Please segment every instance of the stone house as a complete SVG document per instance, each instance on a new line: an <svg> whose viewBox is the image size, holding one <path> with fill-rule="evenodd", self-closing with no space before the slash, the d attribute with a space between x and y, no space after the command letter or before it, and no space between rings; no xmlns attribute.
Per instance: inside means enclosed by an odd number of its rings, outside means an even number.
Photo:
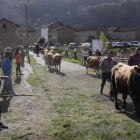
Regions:
<svg viewBox="0 0 140 140"><path fill-rule="evenodd" d="M27 29L25 25L20 24L19 27L18 29L17 27L16 34L19 38L20 42L20 44L27 44ZM28 26L28 37L29 45L34 45L34 43L36 43L38 38L41 37L41 33L35 32L37 31L33 28Z"/></svg>
<svg viewBox="0 0 140 140"><path fill-rule="evenodd" d="M41 28L41 37L44 37L45 38L45 42L48 42L49 38L48 40L49 37L48 36L49 33L48 32L54 29L58 28L62 26L63 26L65 25L60 22L62 21L56 21L58 22L54 22L50 24L46 25Z"/></svg>
<svg viewBox="0 0 140 140"><path fill-rule="evenodd" d="M53 43L68 44L72 42L75 42L75 31L77 30L69 26L61 26L61 27L54 29L50 31L49 32L49 36L48 41L51 41Z"/></svg>
<svg viewBox="0 0 140 140"><path fill-rule="evenodd" d="M108 28L108 32L113 36L117 38L121 41L140 41L140 27L130 28L123 28L115 27L117 28L113 27L112 28Z"/></svg>
<svg viewBox="0 0 140 140"><path fill-rule="evenodd" d="M91 26L81 27L77 28L76 33L76 41L78 44L81 43L87 42L91 42L92 39L96 39L99 38L100 32L103 31L106 36L108 32L108 31L106 27L102 25L98 26Z"/></svg>
<svg viewBox="0 0 140 140"><path fill-rule="evenodd" d="M12 22L4 18L5 19L1 19L0 22L0 49L5 49L3 48L9 47L14 48L19 45L20 41L19 42L19 38L16 34L16 31L18 27L19 29L19 25Z"/></svg>
<svg viewBox="0 0 140 140"><path fill-rule="evenodd" d="M14 49L21 44L27 44L26 31L26 26L24 25L17 24L10 21L4 18L0 20L0 49L3 49L7 47L12 47L10 48ZM29 37L29 44L32 44L37 41L38 37L40 37L40 34L38 33L36 33L35 29L31 28L33 27L28 27L29 29L28 33Z"/></svg>

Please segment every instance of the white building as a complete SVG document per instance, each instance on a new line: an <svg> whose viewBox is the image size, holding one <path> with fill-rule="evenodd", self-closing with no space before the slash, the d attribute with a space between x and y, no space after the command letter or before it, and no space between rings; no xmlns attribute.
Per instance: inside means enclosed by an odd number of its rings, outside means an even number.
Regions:
<svg viewBox="0 0 140 140"><path fill-rule="evenodd" d="M59 21L52 23L48 25L43 26L41 29L41 37L44 37L45 38L45 42L48 42L48 37L49 39L48 32L59 27L63 26L65 25L60 22L62 21L57 22Z"/></svg>

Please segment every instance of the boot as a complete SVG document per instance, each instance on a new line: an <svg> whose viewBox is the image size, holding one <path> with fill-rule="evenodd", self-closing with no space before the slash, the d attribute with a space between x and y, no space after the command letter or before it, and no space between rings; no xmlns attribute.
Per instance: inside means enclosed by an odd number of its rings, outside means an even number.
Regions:
<svg viewBox="0 0 140 140"><path fill-rule="evenodd" d="M102 85L101 84L100 94L103 94L103 90L104 86Z"/></svg>
<svg viewBox="0 0 140 140"><path fill-rule="evenodd" d="M8 126L3 125L1 121L0 123L0 129L8 129Z"/></svg>

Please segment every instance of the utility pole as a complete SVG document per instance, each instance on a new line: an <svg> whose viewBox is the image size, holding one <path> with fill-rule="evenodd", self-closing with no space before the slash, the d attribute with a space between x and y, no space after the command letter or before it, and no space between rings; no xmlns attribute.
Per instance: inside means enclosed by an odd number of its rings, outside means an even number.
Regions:
<svg viewBox="0 0 140 140"><path fill-rule="evenodd" d="M66 44L66 25L65 27L65 46Z"/></svg>
<svg viewBox="0 0 140 140"><path fill-rule="evenodd" d="M28 33L28 18L27 9L27 5L25 5L26 11L26 25L27 37L27 51L28 61L30 65L32 63L30 63L29 50L29 46Z"/></svg>

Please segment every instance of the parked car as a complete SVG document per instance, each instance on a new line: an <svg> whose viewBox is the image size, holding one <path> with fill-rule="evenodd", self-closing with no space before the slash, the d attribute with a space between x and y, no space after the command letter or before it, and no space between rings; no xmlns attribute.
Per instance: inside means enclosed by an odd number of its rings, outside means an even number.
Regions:
<svg viewBox="0 0 140 140"><path fill-rule="evenodd" d="M71 48L77 47L77 43L69 43L68 47L69 46Z"/></svg>
<svg viewBox="0 0 140 140"><path fill-rule="evenodd" d="M135 46L133 45L129 42L121 42L123 43L123 47L128 47Z"/></svg>
<svg viewBox="0 0 140 140"><path fill-rule="evenodd" d="M53 44L56 46L60 46L60 43L58 42Z"/></svg>
<svg viewBox="0 0 140 140"><path fill-rule="evenodd" d="M139 47L140 47L140 42L139 42L134 46Z"/></svg>
<svg viewBox="0 0 140 140"><path fill-rule="evenodd" d="M130 41L130 43L134 46L135 46L140 42L138 41Z"/></svg>
<svg viewBox="0 0 140 140"><path fill-rule="evenodd" d="M87 43L89 42L85 43L81 43L80 42L79 47L87 48L90 48L91 47L91 43Z"/></svg>
<svg viewBox="0 0 140 140"><path fill-rule="evenodd" d="M123 47L123 43L121 42L113 42L112 45L112 47Z"/></svg>
<svg viewBox="0 0 140 140"><path fill-rule="evenodd" d="M108 47L111 48L112 46L112 42L108 42Z"/></svg>

